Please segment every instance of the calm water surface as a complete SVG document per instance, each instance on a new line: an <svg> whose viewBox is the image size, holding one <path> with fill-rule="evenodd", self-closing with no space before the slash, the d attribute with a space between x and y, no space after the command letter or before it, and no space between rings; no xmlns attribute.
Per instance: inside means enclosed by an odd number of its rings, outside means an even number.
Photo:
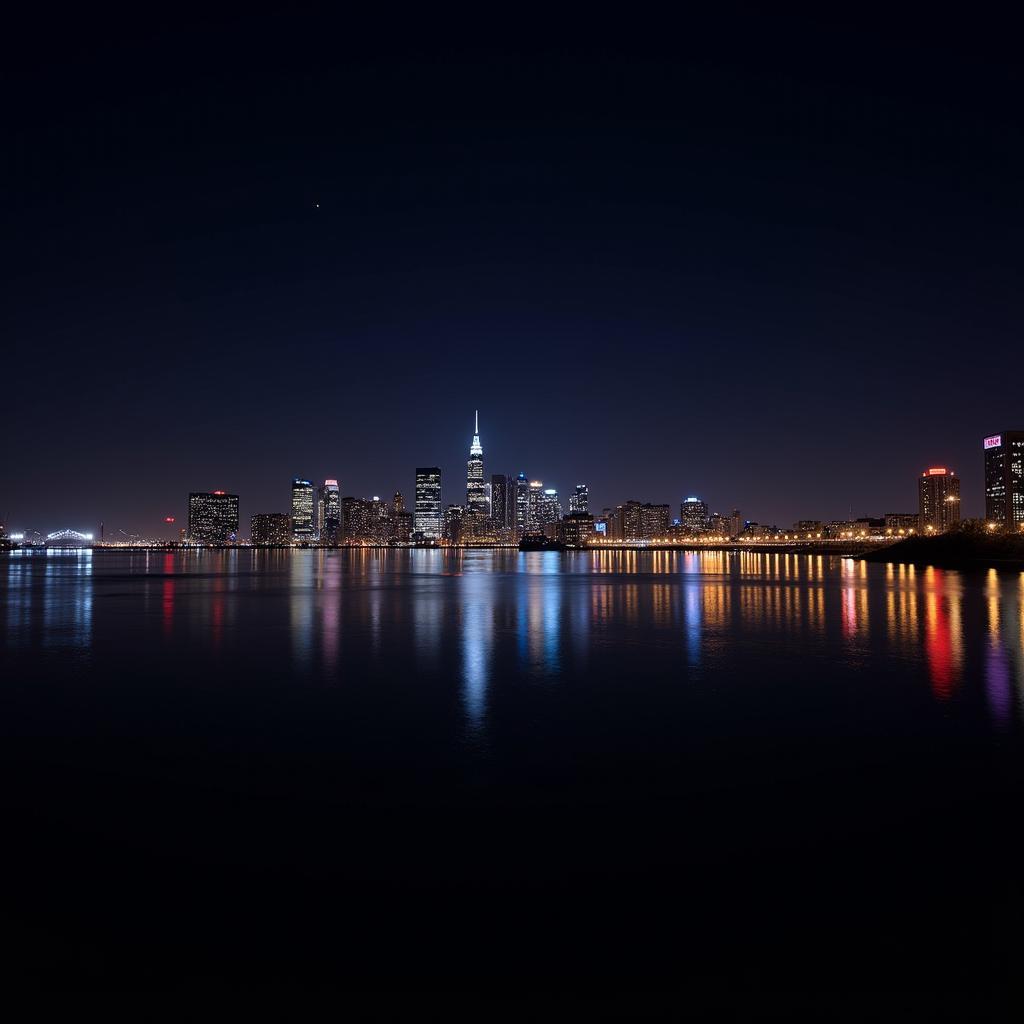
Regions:
<svg viewBox="0 0 1024 1024"><path fill-rule="evenodd" d="M0 561L2 712L10 865L9 961L20 978L46 983L225 983L330 980L353 986L616 986L721 990L850 988L1002 993L1022 954L1018 823L1024 792L1024 575L873 565L829 557L738 553L274 552L11 555Z"/></svg>

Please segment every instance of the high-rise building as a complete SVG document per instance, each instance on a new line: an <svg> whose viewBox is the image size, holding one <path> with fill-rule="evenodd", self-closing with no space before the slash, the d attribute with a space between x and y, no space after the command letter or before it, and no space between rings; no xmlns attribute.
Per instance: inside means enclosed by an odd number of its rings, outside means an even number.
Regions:
<svg viewBox="0 0 1024 1024"><path fill-rule="evenodd" d="M960 482L953 472L943 467L933 467L924 471L919 479L919 520L921 529L931 532L945 532L960 521Z"/></svg>
<svg viewBox="0 0 1024 1024"><path fill-rule="evenodd" d="M559 528L560 538L568 547L584 547L595 533L595 524L593 516L584 511L580 512L572 512L560 521Z"/></svg>
<svg viewBox="0 0 1024 1024"><path fill-rule="evenodd" d="M392 530L391 539L396 542L404 544L410 541L413 530L413 515L405 509L404 498L400 491L395 493L392 503Z"/></svg>
<svg viewBox="0 0 1024 1024"><path fill-rule="evenodd" d="M292 482L292 499L291 497L293 539L297 542L308 542L313 540L315 536L314 523L314 490L311 481L295 478Z"/></svg>
<svg viewBox="0 0 1024 1024"><path fill-rule="evenodd" d="M577 513L585 513L589 512L589 493L587 484L580 483L576 485L573 492L569 497L569 510L570 514Z"/></svg>
<svg viewBox="0 0 1024 1024"><path fill-rule="evenodd" d="M327 479L319 486L318 497L318 534L320 542L325 545L334 546L338 543L340 535L341 517L340 488L337 479Z"/></svg>
<svg viewBox="0 0 1024 1024"><path fill-rule="evenodd" d="M188 518L188 540L194 543L227 543L236 541L239 525L239 496L221 491L213 492L193 492L189 495Z"/></svg>
<svg viewBox="0 0 1024 1024"><path fill-rule="evenodd" d="M491 476L491 518L494 525L497 529L512 530L515 525L515 500L516 486L514 477L501 474L496 474Z"/></svg>
<svg viewBox="0 0 1024 1024"><path fill-rule="evenodd" d="M1005 431L988 437L983 440L985 483L985 515L987 520L1012 526L1017 529L1024 521L1024 431Z"/></svg>
<svg viewBox="0 0 1024 1024"><path fill-rule="evenodd" d="M250 526L250 543L255 546L275 546L290 545L292 538L291 518L286 513L268 513L266 514L255 514L251 517Z"/></svg>
<svg viewBox="0 0 1024 1024"><path fill-rule="evenodd" d="M701 534L707 531L709 517L707 504L698 497L692 496L682 500L680 507L680 522L689 534Z"/></svg>
<svg viewBox="0 0 1024 1024"><path fill-rule="evenodd" d="M442 531L441 486L441 471L439 467L422 467L416 469L414 531L427 539L437 539L441 537Z"/></svg>
<svg viewBox="0 0 1024 1024"><path fill-rule="evenodd" d="M463 535L465 520L467 516L467 510L461 505L450 505L443 511L442 520L442 534L443 538L453 544L457 544L463 541Z"/></svg>
<svg viewBox="0 0 1024 1024"><path fill-rule="evenodd" d="M669 505L665 504L640 503L634 500L626 501L621 511L622 539L629 540L646 540L668 537L670 521Z"/></svg>
<svg viewBox="0 0 1024 1024"><path fill-rule="evenodd" d="M557 490L552 488L548 488L543 490L539 500L538 515L538 525L542 528L550 524L557 523L562 517L562 509Z"/></svg>
<svg viewBox="0 0 1024 1024"><path fill-rule="evenodd" d="M521 537L529 528L530 494L530 484L525 474L521 471L515 479L515 526L517 535Z"/></svg>
<svg viewBox="0 0 1024 1024"><path fill-rule="evenodd" d="M543 481L536 480L529 482L526 527L527 532L538 532L542 524L541 515L541 506L543 490Z"/></svg>
<svg viewBox="0 0 1024 1024"><path fill-rule="evenodd" d="M475 424L469 459L467 463L467 494L466 509L482 518L487 516L487 501L484 483L484 473L483 452L480 439L477 412L475 416Z"/></svg>
<svg viewBox="0 0 1024 1024"><path fill-rule="evenodd" d="M730 517L730 536L737 537L743 532L744 525L739 508L733 508Z"/></svg>

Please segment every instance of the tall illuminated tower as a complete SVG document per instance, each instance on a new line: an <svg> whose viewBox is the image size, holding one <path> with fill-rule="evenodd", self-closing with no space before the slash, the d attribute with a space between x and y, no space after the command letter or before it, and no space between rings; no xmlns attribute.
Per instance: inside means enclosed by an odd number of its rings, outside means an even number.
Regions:
<svg viewBox="0 0 1024 1024"><path fill-rule="evenodd" d="M339 485L337 479L325 479L319 488L317 506L318 514L317 519L320 543L330 546L335 546L339 540L341 521L341 509Z"/></svg>
<svg viewBox="0 0 1024 1024"><path fill-rule="evenodd" d="M441 502L441 471L439 467L418 467L416 471L414 525L413 530L427 539L441 538L442 521Z"/></svg>
<svg viewBox="0 0 1024 1024"><path fill-rule="evenodd" d="M314 489L312 483L308 480L296 478L292 482L292 511L293 539L297 542L308 542L313 540L315 536L314 509Z"/></svg>
<svg viewBox="0 0 1024 1024"><path fill-rule="evenodd" d="M475 415L475 425L473 439L470 449L467 465L467 508L471 511L478 513L483 519L487 514L487 500L484 483L484 474L483 451L480 440L477 411Z"/></svg>

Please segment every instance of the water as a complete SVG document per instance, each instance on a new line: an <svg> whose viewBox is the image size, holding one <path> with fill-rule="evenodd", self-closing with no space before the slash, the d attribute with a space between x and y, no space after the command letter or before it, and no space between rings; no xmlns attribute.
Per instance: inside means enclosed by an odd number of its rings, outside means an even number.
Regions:
<svg viewBox="0 0 1024 1024"><path fill-rule="evenodd" d="M11 946L5 961L17 980L41 984L221 984L339 982L358 989L560 988L702 993L711 1001L740 992L897 989L976 1001L996 998L1020 963L1021 892L1017 822L1024 793L1024 575L873 565L830 557L710 552L550 553L358 551L13 554L0 561L3 768Z"/></svg>

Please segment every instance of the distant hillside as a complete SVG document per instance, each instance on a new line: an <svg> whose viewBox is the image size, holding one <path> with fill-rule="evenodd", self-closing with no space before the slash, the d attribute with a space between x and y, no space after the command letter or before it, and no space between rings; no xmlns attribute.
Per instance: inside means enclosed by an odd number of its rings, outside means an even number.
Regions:
<svg viewBox="0 0 1024 1024"><path fill-rule="evenodd" d="M937 566L947 568L976 568L981 567L1024 568L1024 534L989 533L977 530L959 530L935 536L913 536L861 556L864 560L874 562L895 562Z"/></svg>

